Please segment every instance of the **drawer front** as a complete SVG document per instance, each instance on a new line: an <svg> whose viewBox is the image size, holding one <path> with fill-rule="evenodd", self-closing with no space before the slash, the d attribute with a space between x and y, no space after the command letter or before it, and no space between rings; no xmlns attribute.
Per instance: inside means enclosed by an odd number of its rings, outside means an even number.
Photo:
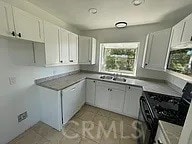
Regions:
<svg viewBox="0 0 192 144"><path fill-rule="evenodd" d="M110 82L97 81L96 84L97 85L104 86L109 88L114 89L125 91L126 87L125 85L121 84L110 83Z"/></svg>

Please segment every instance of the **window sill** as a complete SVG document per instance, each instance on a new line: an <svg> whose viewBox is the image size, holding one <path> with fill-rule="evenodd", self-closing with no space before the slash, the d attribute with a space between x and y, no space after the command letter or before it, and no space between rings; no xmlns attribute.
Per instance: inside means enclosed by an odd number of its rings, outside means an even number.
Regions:
<svg viewBox="0 0 192 144"><path fill-rule="evenodd" d="M166 72L171 75L184 80L188 82L192 82L192 77L179 73L169 70L166 71Z"/></svg>

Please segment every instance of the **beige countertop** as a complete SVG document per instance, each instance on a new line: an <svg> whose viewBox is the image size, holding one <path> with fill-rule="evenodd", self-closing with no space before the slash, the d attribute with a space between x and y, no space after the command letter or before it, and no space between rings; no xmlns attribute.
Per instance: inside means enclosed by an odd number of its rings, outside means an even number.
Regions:
<svg viewBox="0 0 192 144"><path fill-rule="evenodd" d="M109 82L121 84L130 85L135 86L142 87L144 91L149 92L153 92L158 93L175 96L181 96L180 94L170 87L166 83L157 81L157 82L154 81L142 80L131 78L126 78L126 82L119 82L111 80L105 80L100 78L101 74L88 73L82 72L78 72L78 73L66 76L58 77L60 78L55 77L54 79L48 80L41 82L35 83L38 85L47 88L57 91L63 90L64 89L78 82L87 78L97 80Z"/></svg>
<svg viewBox="0 0 192 144"><path fill-rule="evenodd" d="M164 135L165 139L166 139L168 144L178 144L179 140L183 127L177 125L162 121L159 121L159 125Z"/></svg>

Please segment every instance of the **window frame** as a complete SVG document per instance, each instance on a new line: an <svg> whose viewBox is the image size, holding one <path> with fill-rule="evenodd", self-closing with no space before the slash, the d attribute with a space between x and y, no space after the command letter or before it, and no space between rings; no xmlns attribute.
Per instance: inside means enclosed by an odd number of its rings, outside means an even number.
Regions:
<svg viewBox="0 0 192 144"><path fill-rule="evenodd" d="M192 48L185 48L181 49L174 49L170 50L169 54L168 59L166 70L168 72L172 72L176 74L177 73L179 75L181 75L189 77L191 76L183 73L181 72L183 71L172 69L170 66L171 56L171 52L176 51L181 51L187 49L191 49L192 51Z"/></svg>
<svg viewBox="0 0 192 144"><path fill-rule="evenodd" d="M99 72L113 74L115 74L113 73L127 76L136 76L137 67L139 50L140 43L138 42L128 42L126 43L101 43L100 46L99 65ZM104 53L105 49L104 45L107 44L115 44L113 45L118 44L134 44L138 46L135 48L134 47L132 48L131 47L126 49L129 49L136 49L135 56L134 66L134 70L132 71L122 71L124 70L120 71L122 70L118 71L119 70L115 71L111 71L113 72L103 70L103 65L105 64L105 60L104 56L105 58ZM120 49L124 49L126 48L122 48Z"/></svg>

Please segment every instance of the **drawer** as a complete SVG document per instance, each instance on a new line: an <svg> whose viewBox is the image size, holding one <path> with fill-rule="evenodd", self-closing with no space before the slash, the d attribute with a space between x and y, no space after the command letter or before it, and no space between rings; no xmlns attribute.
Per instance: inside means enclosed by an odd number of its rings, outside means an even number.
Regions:
<svg viewBox="0 0 192 144"><path fill-rule="evenodd" d="M96 84L96 85L108 87L108 88L120 90L125 91L126 87L125 85L121 84L117 84L110 82L97 81Z"/></svg>
<svg viewBox="0 0 192 144"><path fill-rule="evenodd" d="M155 144L168 144L166 139L165 138L165 137L160 127L158 127L158 129L155 140Z"/></svg>

